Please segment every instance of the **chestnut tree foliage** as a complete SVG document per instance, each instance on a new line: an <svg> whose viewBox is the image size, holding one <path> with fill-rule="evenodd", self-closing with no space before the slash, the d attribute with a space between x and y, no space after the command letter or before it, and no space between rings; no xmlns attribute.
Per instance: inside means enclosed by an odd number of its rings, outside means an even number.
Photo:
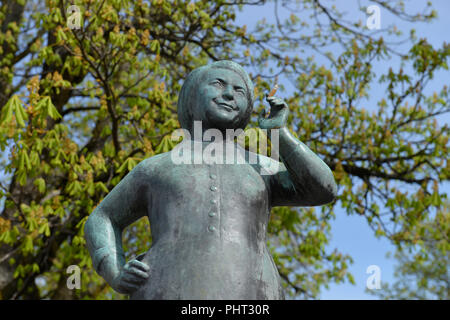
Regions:
<svg viewBox="0 0 450 320"><path fill-rule="evenodd" d="M448 86L428 89L435 73L448 67L449 46L434 47L414 34L401 35L394 27L369 31L363 22L348 21L339 9L339 4L323 0L283 1L233 0L198 1L176 0L1 0L0 8L0 298L5 299L47 298L52 299L122 299L127 297L115 293L93 269L83 236L83 226L87 217L113 187L141 160L169 150L176 144L169 137L178 126L176 103L182 82L191 69L215 60L230 59L242 64L254 80L256 101L251 127L256 127L256 115L262 110L264 97L278 76L296 89L286 99L290 109L289 128L333 169L339 188L338 200L321 208L276 208L272 210L268 242L288 295L295 298L317 298L322 288L333 282L354 281L347 269L352 257L326 246L331 236L330 223L337 211L365 219L377 237L387 237L411 263L408 268L422 262L423 268L413 268L413 275L425 270L431 284L433 277L446 276L445 258L448 254L448 206L441 186L450 176L448 149L449 128L438 117L450 111ZM142 253L151 246L150 229L146 217L129 226L123 234L127 258ZM401 1L371 0L373 4L403 20L420 23L430 22L437 15L430 5L420 12L410 12ZM237 12L270 5L265 13L275 18L276 23L269 23L262 17L256 25L240 25L235 22ZM68 290L66 267L77 264L81 269L81 289ZM72 19L71 4L80 7L81 25L79 29L69 29L67 22ZM441 288L422 287L444 298L449 286L448 278L436 285ZM399 51L385 39L397 37L407 41L410 49ZM402 60L381 73L372 69L374 61L389 64L394 57ZM383 86L385 97L375 100L367 93L374 84ZM290 12L286 19L278 14L282 6ZM434 259L444 265L444 270L433 264Z"/></svg>

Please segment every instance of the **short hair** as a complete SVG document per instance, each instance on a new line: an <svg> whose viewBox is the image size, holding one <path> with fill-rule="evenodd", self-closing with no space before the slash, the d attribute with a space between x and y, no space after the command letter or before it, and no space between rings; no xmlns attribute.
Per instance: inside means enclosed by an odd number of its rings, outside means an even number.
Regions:
<svg viewBox="0 0 450 320"><path fill-rule="evenodd" d="M213 68L216 69L226 69L234 71L241 77L245 84L247 91L247 100L248 102L246 110L243 117L238 124L238 128L245 129L250 120L251 114L253 109L254 93L253 83L248 74L239 64L228 60L221 60L208 65L202 66L190 72L185 81L180 91L177 105L178 117L181 127L191 132L194 119L193 118L193 110L194 106L192 100L196 95L191 93L194 92L198 86L199 82L207 71Z"/></svg>

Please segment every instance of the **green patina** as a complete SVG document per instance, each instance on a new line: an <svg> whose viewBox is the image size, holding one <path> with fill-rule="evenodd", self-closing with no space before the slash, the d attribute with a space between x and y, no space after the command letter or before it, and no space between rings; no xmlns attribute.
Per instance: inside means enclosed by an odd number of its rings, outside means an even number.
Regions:
<svg viewBox="0 0 450 320"><path fill-rule="evenodd" d="M143 160L113 189L89 217L85 226L87 245L97 271L117 292L130 294L131 299L283 299L284 295L277 269L266 245L267 227L271 208L277 206L314 206L323 205L334 200L337 189L331 169L305 145L294 137L286 127L289 108L282 99L275 97L266 98L272 108L269 117L259 116L259 126L263 129L278 129L278 146L281 162L242 149L233 141L203 141L204 133L212 129L225 135L228 129L244 129L248 123L253 106L253 85L248 75L239 64L229 61L221 61L193 70L186 80L179 95L178 114L182 127L190 131L192 139L186 139L174 150ZM122 232L125 227L144 216L149 218L153 239L151 248L139 257L126 262L122 246ZM221 151L231 147L245 155L245 163L218 163L208 158L212 155L204 152L212 144L221 145ZM203 154L202 163L175 164L172 156L181 150L190 150L192 158L199 152ZM202 131L199 136L193 130L194 121L201 121ZM260 174L265 167L278 168L269 174ZM257 162L247 161L251 155L256 156Z"/></svg>

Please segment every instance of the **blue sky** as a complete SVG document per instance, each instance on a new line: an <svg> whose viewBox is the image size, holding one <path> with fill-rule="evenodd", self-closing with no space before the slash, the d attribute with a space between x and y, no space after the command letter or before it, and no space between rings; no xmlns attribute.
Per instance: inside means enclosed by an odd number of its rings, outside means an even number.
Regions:
<svg viewBox="0 0 450 320"><path fill-rule="evenodd" d="M394 279L393 275L394 271L395 260L386 257L387 252L394 252L394 248L387 239L376 238L364 218L355 215L349 216L342 210L336 210L336 218L332 223L332 238L328 249L337 248L342 252L351 255L354 262L349 268L355 279L356 285L347 282L339 284L331 284L329 289L324 289L320 297L322 299L376 299L376 297L365 292L367 279L370 275L365 272L370 265L380 266L382 282L392 283ZM450 1L444 0L433 0L433 8L437 10L438 17L432 24L404 22L381 8L380 15L382 28L395 24L407 36L411 28L415 28L418 38L427 38L428 42L439 47L445 42L449 42L450 22L448 15L450 11ZM263 7L247 9L237 15L237 25L247 25L250 31L253 24L264 17L270 23L275 23L273 2L270 2ZM325 5L335 4L338 10L347 13L346 19L355 22L359 20L364 21L368 17L362 12L358 11L357 0L335 1L323 0ZM445 84L450 85L449 71L437 73L426 93L439 90ZM384 88L374 83L369 94L368 109L371 105L375 106L377 101L384 96ZM405 8L407 12L421 12L427 1L419 0L405 1ZM394 58L388 62L377 62L373 69L382 72L392 66L394 70L400 66L399 59ZM279 93L279 97L288 96L295 88L286 84L286 91ZM450 123L450 114L437 119L441 124ZM443 187L445 192L449 194L450 184L446 183ZM288 14L280 8L279 15L286 18ZM397 50L408 50L408 44L404 46L399 46ZM369 2L361 1L362 5ZM308 50L304 54L309 55ZM309 53L317 56L314 52Z"/></svg>

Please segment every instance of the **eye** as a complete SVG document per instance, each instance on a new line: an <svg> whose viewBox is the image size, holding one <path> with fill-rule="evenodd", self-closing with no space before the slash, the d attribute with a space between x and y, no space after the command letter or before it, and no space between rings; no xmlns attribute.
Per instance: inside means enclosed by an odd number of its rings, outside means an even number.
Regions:
<svg viewBox="0 0 450 320"><path fill-rule="evenodd" d="M245 95L245 90L242 88L237 88L235 91L243 95Z"/></svg>
<svg viewBox="0 0 450 320"><path fill-rule="evenodd" d="M218 80L215 80L210 83L211 84L215 86L222 87L223 85L223 83L222 82Z"/></svg>

